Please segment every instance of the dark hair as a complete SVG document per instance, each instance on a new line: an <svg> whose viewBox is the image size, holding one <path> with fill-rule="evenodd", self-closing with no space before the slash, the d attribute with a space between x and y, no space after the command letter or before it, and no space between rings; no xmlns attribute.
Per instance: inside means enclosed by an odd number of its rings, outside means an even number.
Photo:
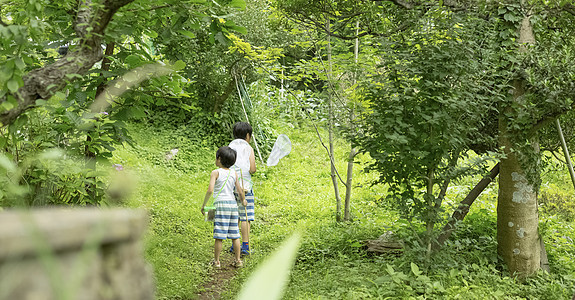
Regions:
<svg viewBox="0 0 575 300"><path fill-rule="evenodd" d="M218 149L216 153L216 159L220 157L220 163L226 168L228 168L234 165L236 160L236 155L237 155L235 150L227 146L223 146Z"/></svg>
<svg viewBox="0 0 575 300"><path fill-rule="evenodd" d="M238 122L234 124L233 129L233 134L235 139L246 139L248 134L252 135L252 128L250 124L246 122Z"/></svg>

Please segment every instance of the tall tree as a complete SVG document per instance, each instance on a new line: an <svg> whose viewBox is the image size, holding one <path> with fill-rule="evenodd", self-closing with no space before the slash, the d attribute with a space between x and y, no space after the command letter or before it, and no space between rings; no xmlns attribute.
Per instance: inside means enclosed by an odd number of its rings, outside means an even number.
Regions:
<svg viewBox="0 0 575 300"><path fill-rule="evenodd" d="M499 146L502 147L504 156L501 160L500 165L501 171L499 177L499 192L497 210L497 230L498 252L504 259L511 271L523 276L531 274L538 270L540 266L540 244L539 240L536 183L527 179L527 173L524 166L520 163L518 155L514 152L519 148L510 130L508 117L521 112L513 111L515 107L522 107L527 91L525 79L518 77L512 80L512 102L507 105L502 105L502 113L499 118ZM524 11L520 21L518 42L520 52L528 51L529 47L535 43L533 29L530 19L530 12ZM539 144L531 138L527 141L538 151Z"/></svg>
<svg viewBox="0 0 575 300"><path fill-rule="evenodd" d="M407 215L416 216L427 224L428 244L442 208L442 201L450 181L462 175L486 170L487 165L480 163L481 169L456 164L461 156L473 149L487 159L500 159L500 191L498 203L498 249L512 273L519 276L527 276L539 268L536 193L539 182L539 160L537 133L573 107L573 66L567 62L572 56L571 23L575 12L572 4L562 1L502 1L495 3L488 1L397 1L355 1L350 10L332 16L343 24L358 17L365 26L359 34L351 34L342 27L335 29L317 26L318 30L335 37L351 39L364 36L378 36L381 66L373 70L373 84L367 84L371 111L366 114L365 135L359 140L363 151L369 152L373 159L372 168L381 172L381 182L390 184L397 203ZM328 11L335 6L341 7L350 2L311 1L302 9L295 9L302 23L315 25L318 20L310 17L315 10Z"/></svg>

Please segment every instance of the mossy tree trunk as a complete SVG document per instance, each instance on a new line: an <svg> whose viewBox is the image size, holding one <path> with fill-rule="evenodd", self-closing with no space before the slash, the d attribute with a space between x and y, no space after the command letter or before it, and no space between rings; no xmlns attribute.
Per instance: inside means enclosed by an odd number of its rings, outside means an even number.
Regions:
<svg viewBox="0 0 575 300"><path fill-rule="evenodd" d="M540 267L540 249L538 233L537 195L532 184L529 183L515 153L508 150L512 145L506 133L502 131L499 139L500 145L505 146L507 158L501 160L500 165L501 169L499 177L499 190L497 210L497 230L498 254L503 258L511 273L522 277L527 276L537 271Z"/></svg>
<svg viewBox="0 0 575 300"><path fill-rule="evenodd" d="M521 278L531 275L540 268L540 247L538 229L537 192L533 184L528 181L524 167L520 162L516 150L518 149L513 132L509 130L509 120L506 116L515 114L509 105L501 110L499 121L499 145L503 150L506 157L500 161L499 188L497 211L497 230L498 254L503 258L511 273ZM519 39L520 51L528 51L527 46L535 42L532 26L528 16L524 16L520 28ZM513 103L521 102L526 93L525 82L522 78L513 80ZM539 147L537 143L532 143L535 147Z"/></svg>

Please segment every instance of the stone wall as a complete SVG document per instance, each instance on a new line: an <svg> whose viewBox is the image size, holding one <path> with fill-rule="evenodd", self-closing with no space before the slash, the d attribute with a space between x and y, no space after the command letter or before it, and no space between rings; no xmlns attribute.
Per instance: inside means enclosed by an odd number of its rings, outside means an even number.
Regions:
<svg viewBox="0 0 575 300"><path fill-rule="evenodd" d="M29 211L8 211L0 212L0 300L53 300L136 299L141 300L154 299L154 285L151 269L144 260L142 238L148 223L147 212L140 210L87 208L75 209L58 209L54 208Z"/></svg>

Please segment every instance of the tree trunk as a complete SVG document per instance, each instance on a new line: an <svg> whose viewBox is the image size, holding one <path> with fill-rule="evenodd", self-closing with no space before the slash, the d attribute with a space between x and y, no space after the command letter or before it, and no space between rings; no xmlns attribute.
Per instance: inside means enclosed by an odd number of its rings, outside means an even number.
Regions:
<svg viewBox="0 0 575 300"><path fill-rule="evenodd" d="M357 153L353 146L352 146L349 153L347 171L346 187L346 191L344 205L344 221L351 221L350 206L352 189L353 173L354 159Z"/></svg>
<svg viewBox="0 0 575 300"><path fill-rule="evenodd" d="M425 241L427 245L427 259L429 259L431 254L432 246L432 236L435 223L434 221L435 217L435 198L433 192L435 181L434 177L435 172L435 168L430 168L427 175L428 177L428 182L426 190L426 194L425 196L427 204L427 209L426 232L426 239Z"/></svg>
<svg viewBox="0 0 575 300"><path fill-rule="evenodd" d="M328 91L328 123L329 145L329 152L331 164L331 177L334 188L335 197L336 201L336 221L342 221L341 207L342 202L339 193L339 189L334 156L334 147L333 138L334 112L332 95L332 91ZM331 40L329 34L327 37L327 42L328 72L328 85L331 86L332 74ZM327 30L330 30L330 24L328 18L327 26Z"/></svg>
<svg viewBox="0 0 575 300"><path fill-rule="evenodd" d="M216 91L213 92L214 97L213 95L214 103L212 109L213 114L214 113L220 113L222 109L222 107L225 102L229 97L233 91L235 86L234 84L235 82L233 78L228 82L228 83L224 91L220 94Z"/></svg>
<svg viewBox="0 0 575 300"><path fill-rule="evenodd" d="M109 71L111 63L111 59L108 57L110 57L114 54L115 46L115 42L110 42L108 43L107 43L103 59L102 60L102 64L101 69L104 71ZM107 81L103 81L97 88L95 98L99 98L98 97L101 93L105 91L107 85ZM104 73L101 73L102 77L104 77Z"/></svg>
<svg viewBox="0 0 575 300"><path fill-rule="evenodd" d="M356 149L350 144L350 150L348 158L347 174L346 185L346 191L344 203L344 221L350 221L351 219L350 206L352 189L354 160L357 153ZM356 66L356 70L354 76L353 84L355 85L357 82L357 68L358 60L359 42L359 38L356 37L355 42L354 49L354 59ZM356 132L353 124L355 116L355 103L350 110L350 134L352 135ZM359 31L359 20L356 23L356 36L358 35Z"/></svg>
<svg viewBox="0 0 575 300"><path fill-rule="evenodd" d="M501 110L499 121L499 145L503 150L506 157L500 161L499 190L497 212L497 231L498 253L504 260L511 274L523 278L532 274L540 268L540 246L538 230L537 195L533 185L527 180L525 171L520 164L516 152L511 151L515 148L512 134L508 129L508 121L505 114L514 112L509 107ZM525 16L521 24L519 37L520 51L527 51L526 45L534 43L534 37L529 17ZM519 78L513 81L513 101L519 102L526 93L524 80Z"/></svg>
<svg viewBox="0 0 575 300"><path fill-rule="evenodd" d="M528 181L523 170L520 165L516 155L509 150L512 145L510 140L501 127L507 125L501 120L499 144L506 147L504 151L507 157L500 162L501 171L499 176L499 190L497 210L497 230L498 254L503 258L509 269L510 273L523 277L527 276L537 271L540 267L540 249L538 237L537 195L532 185Z"/></svg>

